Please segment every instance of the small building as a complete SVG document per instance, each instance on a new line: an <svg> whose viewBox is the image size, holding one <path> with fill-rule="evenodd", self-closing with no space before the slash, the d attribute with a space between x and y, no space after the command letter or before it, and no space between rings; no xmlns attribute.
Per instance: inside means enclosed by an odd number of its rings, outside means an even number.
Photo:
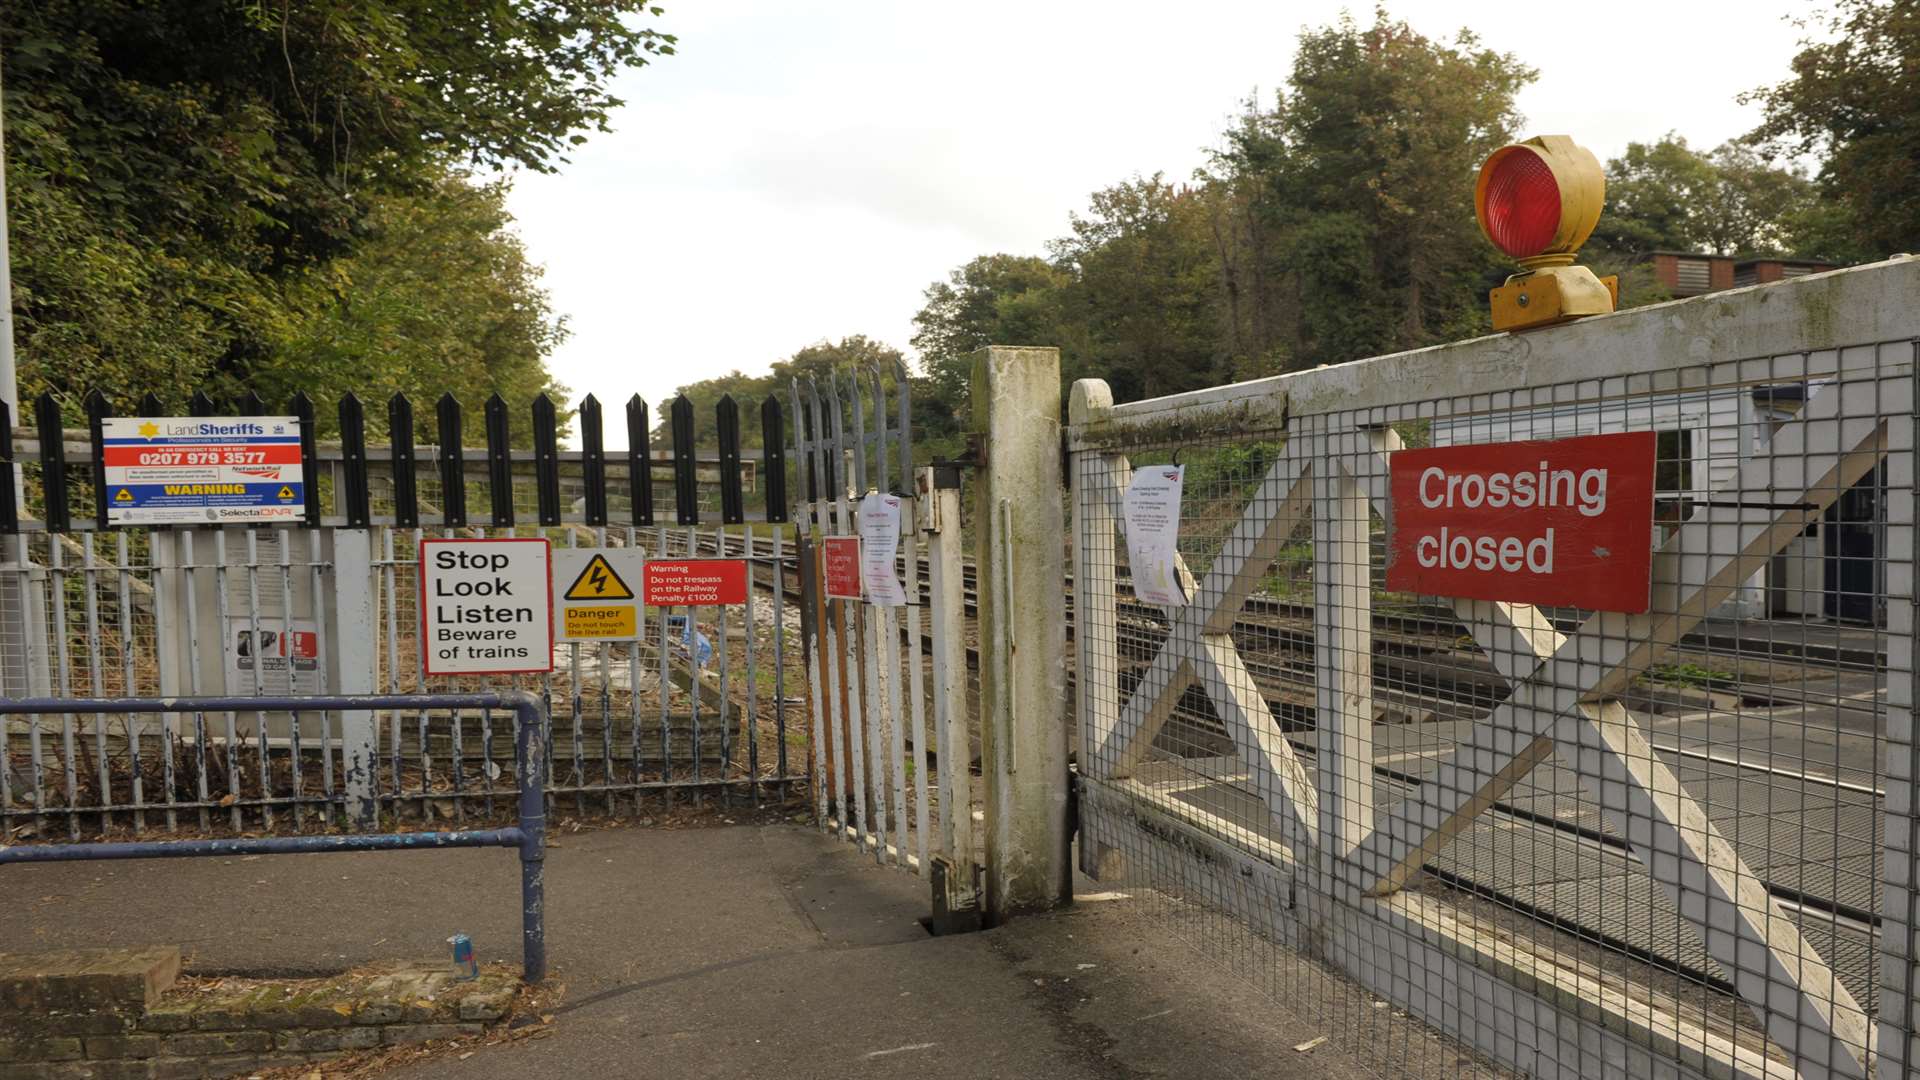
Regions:
<svg viewBox="0 0 1920 1080"><path fill-rule="evenodd" d="M1777 256L1758 256L1742 258L1693 252L1656 251L1647 256L1656 277L1676 299L1718 291L1779 281L1838 268L1838 264L1824 261Z"/></svg>

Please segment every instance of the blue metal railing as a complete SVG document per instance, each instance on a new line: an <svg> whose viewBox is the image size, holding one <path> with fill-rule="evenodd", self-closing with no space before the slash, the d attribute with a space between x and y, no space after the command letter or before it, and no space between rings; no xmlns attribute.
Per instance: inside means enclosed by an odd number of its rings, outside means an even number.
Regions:
<svg viewBox="0 0 1920 1080"><path fill-rule="evenodd" d="M544 923L545 778L545 709L540 697L522 690L460 694L289 696L233 696L89 699L81 698L0 698L0 713L69 715L74 714L156 714L240 711L329 711L407 709L506 709L516 715L515 765L519 799L519 824L513 827L436 832L387 833L0 846L0 865L48 862L477 847L517 848L522 868L523 978L530 984L544 979L546 970Z"/></svg>

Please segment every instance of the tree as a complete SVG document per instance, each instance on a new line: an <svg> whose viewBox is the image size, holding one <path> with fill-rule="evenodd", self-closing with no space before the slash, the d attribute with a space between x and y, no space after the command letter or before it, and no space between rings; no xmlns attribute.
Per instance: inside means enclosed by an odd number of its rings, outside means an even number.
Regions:
<svg viewBox="0 0 1920 1080"><path fill-rule="evenodd" d="M1267 109L1252 101L1209 168L1209 178L1226 189L1216 227L1235 352L1242 362L1284 371L1429 344L1485 327L1484 292L1505 270L1474 226L1471 177L1488 152L1511 140L1517 119L1513 97L1536 73L1511 55L1483 48L1464 30L1448 45L1427 38L1380 12L1364 29L1348 17L1333 26L1302 34L1287 89Z"/></svg>
<svg viewBox="0 0 1920 1080"><path fill-rule="evenodd" d="M504 207L505 184L477 184L456 174L420 196L372 196L363 237L348 254L317 268L281 290L286 311L267 356L255 366L246 385L277 401L299 390L330 399L351 391L370 401L401 392L422 405L449 391L473 405L495 391L517 406L540 393L563 401L568 391L554 382L543 361L567 332L539 284L540 269L528 260ZM383 427L385 410L370 410L370 427ZM428 409L417 409L424 434L432 424ZM235 394L240 385L217 388Z"/></svg>
<svg viewBox="0 0 1920 1080"><path fill-rule="evenodd" d="M342 278L334 266L394 228L401 198L458 218L445 188L464 164L549 170L619 103L607 90L615 74L672 50L672 39L643 25L657 10L635 0L590 4L543 0L447 5L418 0L331 0L275 5L222 0L38 0L10 5L0 35L6 80L7 184L13 204L14 297L24 390L156 389L182 398L189 388L246 386L303 370L277 348L313 337L314 297ZM549 321L523 337L516 350L541 358L559 328ZM498 252L497 231L476 218L470 244ZM469 355L464 365L488 371L485 356Z"/></svg>
<svg viewBox="0 0 1920 1080"><path fill-rule="evenodd" d="M1127 181L1093 193L1088 214L1071 216L1071 233L1051 244L1056 266L1072 275L1060 296L1064 324L1077 329L1081 347L1064 357L1063 374L1070 379L1091 371L1108 380L1120 397L1154 396L1206 385L1226 377L1219 345L1217 305L1221 278L1210 232L1206 190L1192 187L1176 189L1159 175Z"/></svg>
<svg viewBox="0 0 1920 1080"><path fill-rule="evenodd" d="M1039 257L996 254L978 256L924 290L925 304L913 318L915 332L910 342L919 355L927 409L916 408L915 421L932 437L952 437L970 427L968 395L971 378L971 353L990 344L1032 344L1061 345L1060 293L1072 281L1071 275Z"/></svg>
<svg viewBox="0 0 1920 1080"><path fill-rule="evenodd" d="M1654 144L1630 143L1623 155L1608 162L1606 207L1591 243L1629 261L1638 261L1654 250L1701 252L1730 256L1797 251L1796 225L1813 205L1815 195L1811 181L1799 170L1771 165L1748 145L1731 141L1705 154L1691 148L1683 137L1670 133Z"/></svg>
<svg viewBox="0 0 1920 1080"><path fill-rule="evenodd" d="M1787 81L1743 95L1741 100L1761 104L1765 120L1749 137L1770 154L1812 154L1822 158L1817 180L1828 205L1812 208L1800 218L1805 254L1861 261L1898 252L1920 252L1920 97L1920 3L1915 0L1838 0L1825 25L1832 40L1803 42Z"/></svg>
<svg viewBox="0 0 1920 1080"><path fill-rule="evenodd" d="M693 408L695 446L710 447L717 444L715 408L723 396L731 395L742 412L744 430L752 430L757 424L747 419L750 410L757 410L767 396L777 396L790 413L791 380L800 379L803 407L809 402L807 380L815 379L824 404L830 377L838 378L844 403L852 396L851 378L858 374L862 399L870 410L871 379L874 372L881 373L889 400L888 423L891 428L896 415L891 406L896 374L904 358L899 349L857 333L833 342L823 340L798 350L787 359L773 362L766 375L750 376L738 370L678 387L675 396L686 395ZM672 398L655 404L658 423L652 438L655 445L666 446L670 444ZM918 383L909 383L916 426L920 421L921 396ZM788 418L790 432L795 418Z"/></svg>

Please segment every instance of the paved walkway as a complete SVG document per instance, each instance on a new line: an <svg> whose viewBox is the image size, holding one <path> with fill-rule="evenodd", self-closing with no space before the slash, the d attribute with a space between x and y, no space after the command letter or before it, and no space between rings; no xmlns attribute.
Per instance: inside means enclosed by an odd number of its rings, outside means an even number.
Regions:
<svg viewBox="0 0 1920 1080"><path fill-rule="evenodd" d="M552 1038L481 1049L465 1061L444 1057L401 1070L403 1077L927 1077L932 1078L1357 1077L1365 1074L1324 1045L1304 1055L1290 1048L1319 1034L1146 917L1126 898L1093 902L982 934L930 939L916 921L926 910L924 884L899 869L881 868L805 827L778 825L664 831L620 830L559 836L549 859L551 964L567 989ZM0 870L0 950L19 951L74 945L179 943L193 972L325 972L376 959L443 955L448 934L468 931L488 959L517 959L517 864L506 851L444 851L25 866Z"/></svg>

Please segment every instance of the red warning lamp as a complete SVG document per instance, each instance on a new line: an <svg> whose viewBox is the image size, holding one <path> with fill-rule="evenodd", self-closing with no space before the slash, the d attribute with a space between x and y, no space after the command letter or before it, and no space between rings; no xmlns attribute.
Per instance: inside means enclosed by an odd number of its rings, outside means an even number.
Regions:
<svg viewBox="0 0 1920 1080"><path fill-rule="evenodd" d="M1600 279L1574 261L1579 247L1595 228L1604 200L1604 175L1595 156L1565 136L1541 136L1497 149L1483 164L1476 187L1476 212L1483 232L1494 245L1521 265L1523 271L1489 294L1496 331L1540 326L1582 316L1608 313L1615 309L1617 284L1615 278Z"/></svg>

